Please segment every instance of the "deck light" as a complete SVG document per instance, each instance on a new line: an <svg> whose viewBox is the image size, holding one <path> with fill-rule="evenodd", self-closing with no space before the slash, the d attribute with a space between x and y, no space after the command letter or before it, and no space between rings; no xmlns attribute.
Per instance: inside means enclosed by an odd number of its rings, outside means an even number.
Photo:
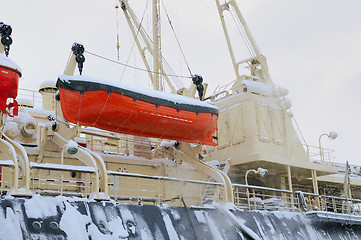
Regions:
<svg viewBox="0 0 361 240"><path fill-rule="evenodd" d="M267 175L268 171L269 170L260 167L256 170L252 169L247 171L245 175L245 182L247 186L248 186L248 176L249 173L252 172L261 176L261 177L265 177ZM248 187L247 188L246 193L247 195L248 205L250 211L250 206L249 191Z"/></svg>
<svg viewBox="0 0 361 240"><path fill-rule="evenodd" d="M252 172L261 176L261 177L265 177L267 175L268 171L269 170L260 167L256 170L254 170L252 169L247 171L245 177L245 181L247 186L248 184L248 180L247 178L249 173Z"/></svg>
<svg viewBox="0 0 361 240"><path fill-rule="evenodd" d="M69 140L67 144L65 146L66 151L69 155L73 155L77 153L78 151L78 144L72 140Z"/></svg>
<svg viewBox="0 0 361 240"><path fill-rule="evenodd" d="M262 177L265 177L267 174L268 173L267 169L265 169L260 167L257 169L257 173Z"/></svg>
<svg viewBox="0 0 361 240"><path fill-rule="evenodd" d="M328 135L329 138L333 140L337 138L337 136L338 136L336 132L332 131L330 131Z"/></svg>
<svg viewBox="0 0 361 240"><path fill-rule="evenodd" d="M324 162L324 155L323 148L321 146L321 140L322 136L326 136L330 139L332 140L336 139L338 135L337 134L335 131L330 131L328 134L326 133L320 135L319 140L319 146L320 156L321 162Z"/></svg>

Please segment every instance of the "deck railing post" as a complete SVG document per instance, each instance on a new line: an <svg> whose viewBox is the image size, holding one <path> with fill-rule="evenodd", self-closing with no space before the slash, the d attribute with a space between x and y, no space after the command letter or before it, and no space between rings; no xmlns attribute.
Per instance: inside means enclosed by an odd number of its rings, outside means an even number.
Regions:
<svg viewBox="0 0 361 240"><path fill-rule="evenodd" d="M139 178L136 178L137 193L137 199L138 203L140 200L140 191L139 186L140 188L139 183Z"/></svg>
<svg viewBox="0 0 361 240"><path fill-rule="evenodd" d="M253 193L254 207L255 211L257 209L256 202L256 198L255 189L252 189Z"/></svg>
<svg viewBox="0 0 361 240"><path fill-rule="evenodd" d="M180 206L182 206L182 202L181 199L183 199L183 181L180 181L179 184L179 198Z"/></svg>
<svg viewBox="0 0 361 240"><path fill-rule="evenodd" d="M237 198L236 196L237 207L239 207L239 189L240 188L236 187L236 194Z"/></svg>
<svg viewBox="0 0 361 240"><path fill-rule="evenodd" d="M160 179L157 179L157 203L159 206L160 202Z"/></svg>
<svg viewBox="0 0 361 240"><path fill-rule="evenodd" d="M249 191L248 187L247 186L246 192L248 205L248 209L251 210L250 204Z"/></svg>

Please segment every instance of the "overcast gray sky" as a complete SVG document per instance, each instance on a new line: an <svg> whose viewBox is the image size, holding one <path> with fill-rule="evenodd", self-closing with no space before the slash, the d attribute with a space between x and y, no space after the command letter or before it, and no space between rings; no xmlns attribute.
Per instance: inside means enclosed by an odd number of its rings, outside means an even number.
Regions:
<svg viewBox="0 0 361 240"><path fill-rule="evenodd" d="M305 0L301 1L279 0L237 0L242 12L262 52L267 58L272 78L275 83L290 90L289 97L293 104L292 111L308 144L318 146L318 136L333 129L339 136L334 142L324 138L322 142L323 147L333 148L338 161L344 162L347 160L355 164L361 164L361 18L361 0ZM24 75L19 86L36 90L42 81L55 80L64 70L72 43L76 41L84 44L87 50L116 60L116 16L114 0L31 0L0 0L0 20L12 25L14 43L11 47L10 57L22 67ZM218 84L223 85L235 79L234 74L215 5L214 0L164 0L164 4L171 18L185 54L193 73L201 74L210 85L210 89L214 89ZM109 81L119 82L123 67L86 55L84 74L99 77ZM162 28L164 32L162 43L164 55L178 75L187 75L186 68L169 27L166 23ZM119 11L120 62L126 62L129 56L129 64L143 67L135 50L129 55L133 41L121 11ZM127 69L121 81L144 86L151 86L146 74ZM147 0L129 0L141 19ZM145 14L144 23L146 27L150 25L150 14ZM184 83L187 87L189 79L184 79ZM240 60L249 56L240 56ZM165 14L161 19L166 20Z"/></svg>

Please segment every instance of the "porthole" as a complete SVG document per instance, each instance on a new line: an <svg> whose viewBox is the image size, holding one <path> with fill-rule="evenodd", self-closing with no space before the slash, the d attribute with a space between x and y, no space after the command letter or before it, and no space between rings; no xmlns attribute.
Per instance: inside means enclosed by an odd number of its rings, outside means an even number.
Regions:
<svg viewBox="0 0 361 240"><path fill-rule="evenodd" d="M70 175L73 179L74 178L76 177L77 173L78 172L72 171L71 170Z"/></svg>
<svg viewBox="0 0 361 240"><path fill-rule="evenodd" d="M50 221L50 228L55 230L58 229L59 229L59 224L56 222L52 221L51 223Z"/></svg>
<svg viewBox="0 0 361 240"><path fill-rule="evenodd" d="M134 224L132 222L128 222L127 225L128 228L130 228L134 227Z"/></svg>
<svg viewBox="0 0 361 240"><path fill-rule="evenodd" d="M181 225L180 223L179 228L181 231L185 231L185 227L182 223Z"/></svg>
<svg viewBox="0 0 361 240"><path fill-rule="evenodd" d="M100 221L99 224L100 227L105 230L106 228L106 224L102 221Z"/></svg>
<svg viewBox="0 0 361 240"><path fill-rule="evenodd" d="M37 230L41 229L42 225L41 222L37 221L34 221L32 224L33 228Z"/></svg>

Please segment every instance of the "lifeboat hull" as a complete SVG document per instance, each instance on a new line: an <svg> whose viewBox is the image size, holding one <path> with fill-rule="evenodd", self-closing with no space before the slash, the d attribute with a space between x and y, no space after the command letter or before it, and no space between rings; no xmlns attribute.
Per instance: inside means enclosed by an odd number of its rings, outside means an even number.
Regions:
<svg viewBox="0 0 361 240"><path fill-rule="evenodd" d="M217 146L216 136L218 109L212 105L192 99L184 97L184 101L179 101L179 96L175 99L167 100L169 96L167 92L163 98L161 91L138 92L133 89L129 90L121 85L116 86L92 81L87 81L79 77L74 78L61 76L58 80L57 85L59 89L61 106L64 116L69 122L76 123L85 126L89 126L120 133L156 138L168 139Z"/></svg>
<svg viewBox="0 0 361 240"><path fill-rule="evenodd" d="M3 112L9 113L9 110L12 109L13 115L17 115L17 103L14 99L17 97L18 91L18 87L19 79L21 76L21 72L16 68L17 66L9 59L1 54L0 57L0 110ZM8 103L7 101L9 98L13 99L13 103Z"/></svg>

